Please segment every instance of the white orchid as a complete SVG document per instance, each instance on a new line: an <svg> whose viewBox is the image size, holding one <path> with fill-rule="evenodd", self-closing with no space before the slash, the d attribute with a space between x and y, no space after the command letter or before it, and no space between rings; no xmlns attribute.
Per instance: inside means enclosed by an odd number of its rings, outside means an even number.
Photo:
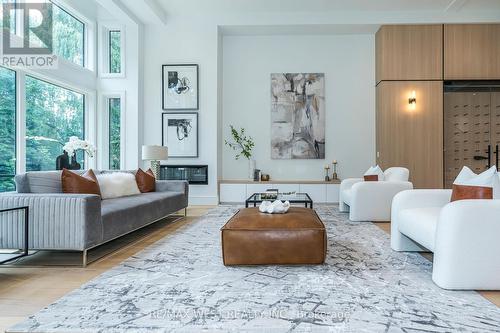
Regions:
<svg viewBox="0 0 500 333"><path fill-rule="evenodd" d="M71 136L73 137L70 137L68 142L63 146L63 150L65 150L68 154L68 155L72 156L76 151L81 150L85 151L89 156L89 157L93 157L94 154L96 150L93 144L86 140L82 140L75 136Z"/></svg>

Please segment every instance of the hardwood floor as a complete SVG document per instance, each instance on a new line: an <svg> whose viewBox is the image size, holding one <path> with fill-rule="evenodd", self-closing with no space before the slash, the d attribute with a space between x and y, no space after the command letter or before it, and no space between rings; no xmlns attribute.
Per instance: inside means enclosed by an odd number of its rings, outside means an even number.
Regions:
<svg viewBox="0 0 500 333"><path fill-rule="evenodd" d="M188 207L188 216L177 220L163 221L157 223L142 232L138 232L113 242L114 244L104 247L105 252L114 246L118 249L90 264L85 268L74 266L80 264L80 258L78 254L70 253L54 253L24 262L22 267L12 265L7 267L0 267L0 332L4 332L9 327L23 320L93 278L116 265L160 239L175 232L179 227L192 222L199 216L203 215L211 207L207 206ZM494 304L500 307L500 292L496 291L479 292ZM390 223L376 223L381 228L390 234ZM52 263L56 262L58 266L39 266L47 263L49 258ZM425 256L431 260L431 255L426 254Z"/></svg>
<svg viewBox="0 0 500 333"><path fill-rule="evenodd" d="M164 237L175 232L179 227L192 222L212 207L206 206L189 207L187 216L180 219L175 218L165 221L158 222L144 230L139 231L112 242L113 244L104 248L104 252L114 246L117 250L99 259L84 268L75 265L81 265L81 255L77 253L48 253L26 260L19 264L0 267L0 332L4 332L9 327L19 322L100 274L115 266L146 247ZM47 264L49 259L52 265L55 261L56 266L39 266ZM19 267L22 263L23 267Z"/></svg>

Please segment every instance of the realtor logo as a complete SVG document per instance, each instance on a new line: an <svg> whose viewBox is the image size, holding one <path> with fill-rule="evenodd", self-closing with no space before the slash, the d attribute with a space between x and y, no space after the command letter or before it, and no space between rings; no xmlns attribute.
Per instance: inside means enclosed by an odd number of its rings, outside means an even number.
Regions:
<svg viewBox="0 0 500 333"><path fill-rule="evenodd" d="M0 64L4 66L15 67L41 68L48 69L57 67L57 58L53 53L53 12L52 4L48 2L44 3L20 3L22 2L8 3L2 3L3 21L1 56Z"/></svg>

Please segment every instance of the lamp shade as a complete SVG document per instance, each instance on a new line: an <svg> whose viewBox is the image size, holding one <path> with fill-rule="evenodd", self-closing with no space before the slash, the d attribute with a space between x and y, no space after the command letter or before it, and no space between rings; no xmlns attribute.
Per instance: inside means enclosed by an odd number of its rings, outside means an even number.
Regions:
<svg viewBox="0 0 500 333"><path fill-rule="evenodd" d="M150 145L143 145L142 148L142 159L145 160L167 160L168 158L168 149L166 146Z"/></svg>

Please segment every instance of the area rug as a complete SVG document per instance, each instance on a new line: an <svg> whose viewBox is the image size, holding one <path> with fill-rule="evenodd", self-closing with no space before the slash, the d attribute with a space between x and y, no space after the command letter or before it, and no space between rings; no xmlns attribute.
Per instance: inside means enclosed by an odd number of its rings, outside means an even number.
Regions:
<svg viewBox="0 0 500 333"><path fill-rule="evenodd" d="M399 253L391 250L389 236L378 227L370 223L349 222L346 214L339 213L336 206L318 206L316 210L325 223L328 234L328 253L325 265L303 266L226 267L222 265L220 242L220 229L236 210L236 206L219 206L197 220L184 226L116 267L104 273L12 328L10 332L341 332L500 332L500 309L473 291L447 291L439 288L431 280L432 263L417 254Z"/></svg>

